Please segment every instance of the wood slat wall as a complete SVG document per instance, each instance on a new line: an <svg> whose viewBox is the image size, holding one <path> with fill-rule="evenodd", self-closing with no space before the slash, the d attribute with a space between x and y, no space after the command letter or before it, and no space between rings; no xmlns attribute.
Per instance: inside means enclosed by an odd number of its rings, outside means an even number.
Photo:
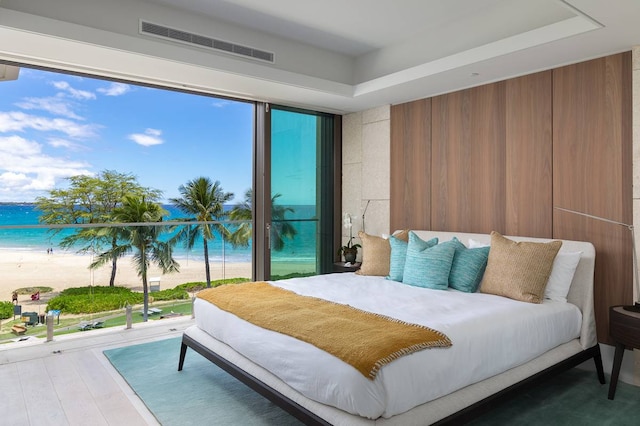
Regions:
<svg viewBox="0 0 640 426"><path fill-rule="evenodd" d="M633 221L632 196L631 81L631 54L625 53L555 69L553 75L553 126L554 178L553 191L554 205L629 224ZM608 306L629 304L632 300L633 265L631 236L629 230L621 226L556 210L554 214L554 237L591 241L596 247L595 295L596 320L600 341L608 341Z"/></svg>
<svg viewBox="0 0 640 426"><path fill-rule="evenodd" d="M490 228L504 233L505 215L505 100L506 83L501 82L435 97L432 101L432 136L431 229L437 230L480 232Z"/></svg>
<svg viewBox="0 0 640 426"><path fill-rule="evenodd" d="M505 233L509 235L524 235L550 238L553 232L552 221L552 176L552 90L552 72L548 71L508 80L506 92L506 177L506 214Z"/></svg>
<svg viewBox="0 0 640 426"><path fill-rule="evenodd" d="M390 188L390 198L395 201L391 204L390 221L390 229L394 230L407 228L410 224L415 229L429 229L431 221L429 206L431 205L430 180L431 172L431 99L424 99L413 102L395 106L391 108L391 143L390 158L391 170L403 171L395 179L391 179Z"/></svg>
<svg viewBox="0 0 640 426"><path fill-rule="evenodd" d="M556 206L581 211L627 223L632 223L631 53L627 52L599 59L392 107L391 112L391 229L407 228L489 233L492 229L506 234L593 241L597 251L595 302L599 341L608 342L608 306L632 302L632 251L629 231L625 228L557 210Z"/></svg>

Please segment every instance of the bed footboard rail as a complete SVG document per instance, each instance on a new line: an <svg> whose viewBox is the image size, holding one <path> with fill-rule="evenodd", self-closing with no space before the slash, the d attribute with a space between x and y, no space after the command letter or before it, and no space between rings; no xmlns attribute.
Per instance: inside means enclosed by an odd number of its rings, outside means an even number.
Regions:
<svg viewBox="0 0 640 426"><path fill-rule="evenodd" d="M606 383L602 361L600 346L597 344L529 377L502 390L459 411L433 424L440 426L446 425L448 426L461 425L467 423L521 393L525 390L533 388L541 383L590 359L594 359L598 380L603 385Z"/></svg>
<svg viewBox="0 0 640 426"><path fill-rule="evenodd" d="M605 378L600 348L597 344L541 371L438 421L433 425L459 425L467 423L526 390L532 388L545 381L590 359L594 360L597 376L600 383L605 385ZM294 401L214 352L188 335L184 334L182 340L178 369L180 372L183 368L187 348L191 348L255 391L307 425L314 425L331 426L329 422Z"/></svg>
<svg viewBox="0 0 640 426"><path fill-rule="evenodd" d="M217 354L186 334L183 334L178 367L178 371L183 371L184 363L187 347L192 349L240 381L290 414L295 417L306 425L315 426L331 426L331 424L299 404L267 385L266 384Z"/></svg>

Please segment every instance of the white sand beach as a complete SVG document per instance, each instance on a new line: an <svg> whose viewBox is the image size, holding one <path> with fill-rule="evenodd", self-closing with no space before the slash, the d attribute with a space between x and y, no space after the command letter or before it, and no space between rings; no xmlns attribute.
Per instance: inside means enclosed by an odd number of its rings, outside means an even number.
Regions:
<svg viewBox="0 0 640 426"><path fill-rule="evenodd" d="M11 301L12 292L20 288L39 286L51 287L55 293L69 287L78 287L90 285L109 286L111 269L108 265L92 271L88 269L91 257L68 253L58 250L51 254L32 251L1 250L0 255L0 301ZM162 275L157 267L152 267L148 277L160 277L160 289L172 288L179 284L190 282L205 281L205 262L189 259L180 259L180 272ZM224 265L219 261L210 261L211 279L231 278L240 277L251 279L251 263L231 263L226 261ZM130 258L122 258L118 263L115 285L127 287L137 290L142 290L142 282L138 276ZM29 295L19 295L19 303L31 301Z"/></svg>

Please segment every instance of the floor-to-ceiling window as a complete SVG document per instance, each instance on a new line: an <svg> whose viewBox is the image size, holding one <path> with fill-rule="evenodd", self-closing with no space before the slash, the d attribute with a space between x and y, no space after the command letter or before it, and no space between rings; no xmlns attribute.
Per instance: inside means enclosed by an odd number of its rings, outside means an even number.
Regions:
<svg viewBox="0 0 640 426"><path fill-rule="evenodd" d="M19 82L0 82L0 93L5 102L0 104L0 247L5 253L0 268L18 273L0 293L0 301L9 300L14 290L25 290L18 298L24 309L43 313L48 299L65 287L109 285L111 275L109 265L89 271L88 264L107 249L82 241L76 245L59 246L61 240L79 230L60 221L55 222L55 233L41 226L34 203L38 197L50 197L54 191L72 189L70 177L90 176L105 180L111 172L123 173L118 178L130 176L141 186L157 194L154 199L167 210L162 220L194 219L171 202L187 196L181 189L201 177L207 178L220 189L221 195L233 192L224 202L225 214L238 206L250 208L243 221L229 221L229 217L218 212L215 218L232 233L243 223L250 229L243 239L230 239L228 233L216 231L207 245L211 278L281 278L292 275L309 275L331 271L334 252L334 203L339 180L335 176L335 117L328 114L173 90L22 66ZM189 281L205 281L202 253L202 238L188 248L181 242L174 247L174 255L181 264L180 273L164 275L157 269L149 272L150 289L164 289ZM120 259L115 284L138 288L141 280L126 259ZM31 288L36 281L48 290L31 301ZM1 209L24 213L20 217L2 213ZM72 223L87 225L83 218ZM99 225L92 216L90 225ZM55 270L57 263L67 265Z"/></svg>
<svg viewBox="0 0 640 426"><path fill-rule="evenodd" d="M333 192L331 178L323 153L332 148L332 117L317 113L273 107L271 114L270 174L271 186L271 228L270 237L271 259L271 277L316 274L322 272L323 255L322 247L329 242L323 236L323 217L332 214L332 198L322 196Z"/></svg>
<svg viewBox="0 0 640 426"><path fill-rule="evenodd" d="M257 210L256 230L257 244L256 257L265 259L256 272L258 278L280 279L292 276L313 275L330 271L333 257L333 239L335 193L334 158L334 119L332 115L303 110L262 104L257 122L264 121L263 132L259 137L257 174L255 182L257 197L264 207Z"/></svg>

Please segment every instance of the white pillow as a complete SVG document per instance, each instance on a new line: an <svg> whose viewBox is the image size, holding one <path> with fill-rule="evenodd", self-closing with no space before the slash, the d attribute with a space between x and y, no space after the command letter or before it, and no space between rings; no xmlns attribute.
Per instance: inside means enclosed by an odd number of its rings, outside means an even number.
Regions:
<svg viewBox="0 0 640 426"><path fill-rule="evenodd" d="M488 247L491 245L488 243L486 243L475 240L470 238L468 241L469 248L477 248Z"/></svg>
<svg viewBox="0 0 640 426"><path fill-rule="evenodd" d="M551 272L544 293L544 299L563 302L567 302L567 297L573 277L581 256L582 252L559 252L554 260ZM490 244L470 239L469 240L469 248L476 248L490 246Z"/></svg>
<svg viewBox="0 0 640 426"><path fill-rule="evenodd" d="M544 298L550 300L563 302L567 302L567 297L573 277L581 256L582 252L559 252L554 260L550 276L545 289Z"/></svg>

